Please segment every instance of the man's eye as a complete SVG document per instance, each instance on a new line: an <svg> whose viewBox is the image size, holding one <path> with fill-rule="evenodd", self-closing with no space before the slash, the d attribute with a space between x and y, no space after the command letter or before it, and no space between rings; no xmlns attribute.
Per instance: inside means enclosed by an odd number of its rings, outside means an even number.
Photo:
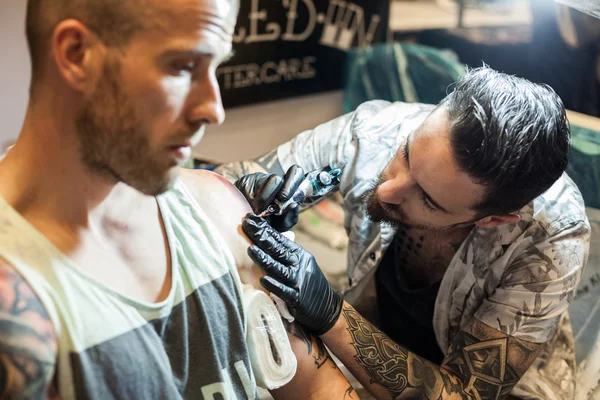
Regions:
<svg viewBox="0 0 600 400"><path fill-rule="evenodd" d="M195 69L195 64L191 63L180 63L178 64L174 64L174 70L178 72L183 72L192 73Z"/></svg>
<svg viewBox="0 0 600 400"><path fill-rule="evenodd" d="M407 162L408 160L408 139L407 139L404 145L400 147L402 156Z"/></svg>
<svg viewBox="0 0 600 400"><path fill-rule="evenodd" d="M426 196L422 193L421 196L423 198L421 198L423 206L429 211L432 212L436 212L437 210L429 201Z"/></svg>

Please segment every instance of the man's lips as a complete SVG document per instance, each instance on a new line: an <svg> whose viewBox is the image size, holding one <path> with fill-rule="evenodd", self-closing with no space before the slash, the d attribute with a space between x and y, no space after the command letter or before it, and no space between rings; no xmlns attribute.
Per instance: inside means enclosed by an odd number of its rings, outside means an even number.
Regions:
<svg viewBox="0 0 600 400"><path fill-rule="evenodd" d="M182 143L184 144L180 144L169 146L169 150L179 159L183 159L182 160L190 158L192 154L192 150L191 143Z"/></svg>
<svg viewBox="0 0 600 400"><path fill-rule="evenodd" d="M381 208L385 211L391 214L395 214L397 210L398 207L396 205L384 202L378 199L377 200Z"/></svg>

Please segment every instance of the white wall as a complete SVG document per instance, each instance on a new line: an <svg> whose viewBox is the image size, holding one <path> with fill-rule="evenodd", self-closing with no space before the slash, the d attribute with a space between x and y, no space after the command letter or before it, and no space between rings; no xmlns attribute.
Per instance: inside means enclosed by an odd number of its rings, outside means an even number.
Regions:
<svg viewBox="0 0 600 400"><path fill-rule="evenodd" d="M30 78L30 64L25 37L25 29L24 24L26 0L0 0L0 53L2 57L0 64L0 154L6 143L15 140L19 133L25 112L28 98L28 90Z"/></svg>
<svg viewBox="0 0 600 400"><path fill-rule="evenodd" d="M202 141L194 150L195 156L212 161L223 162L258 156L284 142L298 133L340 115L342 111L340 92L330 92L325 94L303 97L227 110L226 122L220 127L211 127ZM2 56L0 63L0 155L6 143L16 140L19 133L27 105L30 76L30 64L24 32L24 25L26 0L0 0L0 49Z"/></svg>
<svg viewBox="0 0 600 400"><path fill-rule="evenodd" d="M289 140L297 134L341 115L343 111L342 106L342 91L334 91L325 93L282 100L231 109L227 110L224 124L219 127L209 127L204 138L194 150L194 154L198 158L218 162L226 162L256 157L268 151Z"/></svg>

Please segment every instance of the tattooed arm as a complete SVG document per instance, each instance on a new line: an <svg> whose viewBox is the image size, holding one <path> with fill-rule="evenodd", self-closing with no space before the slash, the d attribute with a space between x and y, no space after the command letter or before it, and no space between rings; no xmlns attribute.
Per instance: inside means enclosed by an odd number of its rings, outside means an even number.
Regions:
<svg viewBox="0 0 600 400"><path fill-rule="evenodd" d="M52 383L56 362L57 346L57 338L52 324L45 310L29 285L13 268L0 257L0 399L36 399L56 397Z"/></svg>
<svg viewBox="0 0 600 400"><path fill-rule="evenodd" d="M292 383L294 388L302 388L302 390L292 390L291 384L279 389L270 392L276 399L297 400L313 399L352 400L360 399L353 388L337 367L326 347L320 339L296 323L289 323L283 319L292 348L296 356L298 363L297 371Z"/></svg>
<svg viewBox="0 0 600 400"><path fill-rule="evenodd" d="M365 387L378 399L405 399L420 398L429 400L448 399L506 399L510 391L536 358L541 348L541 344L528 342L510 337L476 320L466 329L458 333L441 367L423 359L397 344L366 320L345 302L342 312L342 316L331 330L321 337L325 343L340 359Z"/></svg>

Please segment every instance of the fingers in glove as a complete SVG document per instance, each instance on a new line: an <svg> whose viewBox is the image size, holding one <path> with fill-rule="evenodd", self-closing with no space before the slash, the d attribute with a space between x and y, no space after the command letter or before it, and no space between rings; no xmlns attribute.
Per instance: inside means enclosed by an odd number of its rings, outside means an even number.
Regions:
<svg viewBox="0 0 600 400"><path fill-rule="evenodd" d="M260 280L262 286L267 290L280 298L292 307L297 307L299 303L299 295L297 291L281 283L269 276L263 276Z"/></svg>
<svg viewBox="0 0 600 400"><path fill-rule="evenodd" d="M234 186L241 192L251 205L255 197L258 186L260 182L265 181L268 176L267 174L259 172L255 173L249 174L242 177L235 182Z"/></svg>
<svg viewBox="0 0 600 400"><path fill-rule="evenodd" d="M274 229L280 232L284 232L289 230L293 227L298 223L299 215L299 205L296 203L291 203L282 216L273 215L268 218L271 225Z"/></svg>
<svg viewBox="0 0 600 400"><path fill-rule="evenodd" d="M293 286L297 285L293 269L278 262L255 245L248 248L247 252L251 259L268 275L287 285Z"/></svg>
<svg viewBox="0 0 600 400"><path fill-rule="evenodd" d="M280 190L283 185L283 181L281 177L276 175L270 175L261 182L256 185L260 185L254 197L253 202L251 205L253 210L258 213L264 211L268 206L272 204Z"/></svg>
<svg viewBox="0 0 600 400"><path fill-rule="evenodd" d="M298 262L301 248L296 244L285 237L267 223L265 219L252 214L248 214L242 223L242 227L245 232L252 241L269 255L279 262L288 265L294 264Z"/></svg>
<svg viewBox="0 0 600 400"><path fill-rule="evenodd" d="M298 165L292 165L287 171L284 178L284 182L277 196L277 200L283 203L289 200L300 185L304 179L305 175L304 170Z"/></svg>

